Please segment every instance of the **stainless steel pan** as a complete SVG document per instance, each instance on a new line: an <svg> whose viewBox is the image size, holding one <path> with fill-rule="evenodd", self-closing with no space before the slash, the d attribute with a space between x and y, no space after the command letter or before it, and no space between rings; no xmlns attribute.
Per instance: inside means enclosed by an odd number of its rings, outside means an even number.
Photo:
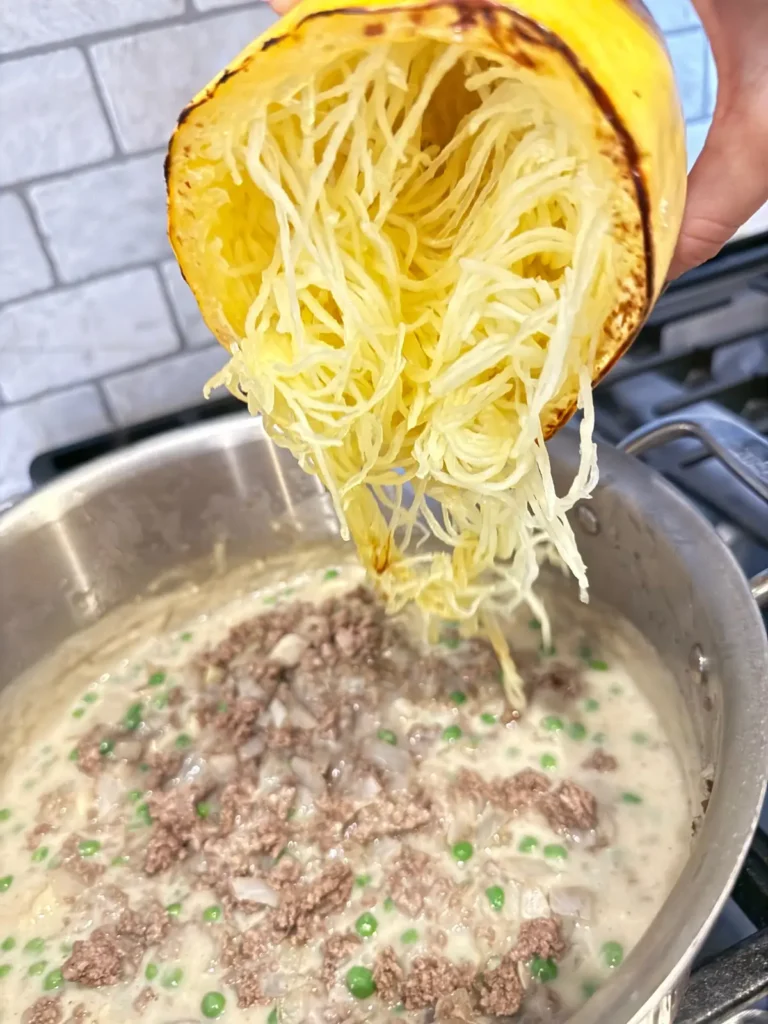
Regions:
<svg viewBox="0 0 768 1024"><path fill-rule="evenodd" d="M614 979L576 1015L572 1024L664 1024L672 1019L693 958L729 892L753 834L768 772L768 645L756 602L738 566L710 526L663 480L627 454L604 448L600 453L601 482L592 502L576 510L574 521L596 599L612 606L635 625L659 652L675 677L677 692L655 694L660 701L674 697L697 736L695 758L715 768L711 799L688 865L655 923ZM22 503L0 519L0 687L35 665L64 641L152 591L160 577L166 590L212 573L211 551L225 549L229 566L329 540L338 534L331 508L316 482L302 474L288 454L273 447L257 421L239 416L170 434L106 458L68 476ZM557 476L572 478L577 462L577 439L566 429L550 445Z"/></svg>

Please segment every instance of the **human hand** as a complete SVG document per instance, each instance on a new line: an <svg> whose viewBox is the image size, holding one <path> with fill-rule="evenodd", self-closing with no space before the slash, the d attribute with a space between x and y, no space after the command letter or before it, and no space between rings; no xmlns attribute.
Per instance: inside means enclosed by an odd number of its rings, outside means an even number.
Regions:
<svg viewBox="0 0 768 1024"><path fill-rule="evenodd" d="M688 197L682 229L669 274L670 280L714 256L733 235L768 199L768 0L693 0L711 44L718 70L718 97L713 122L704 148L690 174ZM281 15L295 6L297 0L272 0L272 6Z"/></svg>
<svg viewBox="0 0 768 1024"><path fill-rule="evenodd" d="M693 0L711 44L718 71L718 97L713 122L703 150L690 174L688 196L682 229L669 274L670 279L714 256L742 224L768 200L768 0Z"/></svg>

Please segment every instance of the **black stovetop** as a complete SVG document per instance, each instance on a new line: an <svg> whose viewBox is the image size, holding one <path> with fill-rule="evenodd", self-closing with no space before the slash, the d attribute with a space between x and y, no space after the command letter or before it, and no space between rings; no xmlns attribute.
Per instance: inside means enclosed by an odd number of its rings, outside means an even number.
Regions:
<svg viewBox="0 0 768 1024"><path fill-rule="evenodd" d="M714 409L768 438L768 234L732 245L720 257L686 275L665 292L634 346L596 391L596 432L601 439L614 444L639 427L667 414ZM677 1018L678 1024L719 1024L768 993L768 812L764 808L761 825L727 907L711 933ZM748 576L768 567L768 508L763 500L741 483L696 440L676 441L646 456L648 462L667 476L705 513L732 550ZM94 458L168 430L245 410L234 398L225 398L38 455L30 467L32 482L38 486Z"/></svg>

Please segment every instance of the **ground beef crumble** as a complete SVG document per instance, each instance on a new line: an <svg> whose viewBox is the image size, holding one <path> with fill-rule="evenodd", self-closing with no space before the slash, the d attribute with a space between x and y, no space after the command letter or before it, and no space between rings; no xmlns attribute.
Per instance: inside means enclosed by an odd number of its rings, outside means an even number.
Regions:
<svg viewBox="0 0 768 1024"><path fill-rule="evenodd" d="M434 1006L439 998L458 989L465 989L471 986L474 978L474 968L470 965L458 966L447 958L433 955L423 955L414 959L403 987L403 1004L407 1010L416 1010Z"/></svg>
<svg viewBox="0 0 768 1024"><path fill-rule="evenodd" d="M64 980L77 982L87 987L99 987L117 984L124 976L124 955L111 928L102 927L94 930L88 939L75 941L70 957L63 964L61 969Z"/></svg>
<svg viewBox="0 0 768 1024"><path fill-rule="evenodd" d="M407 791L395 793L388 798L374 800L360 809L347 833L356 841L365 844L385 836L393 836L411 832L426 825L430 821L431 812L424 796Z"/></svg>
<svg viewBox="0 0 768 1024"><path fill-rule="evenodd" d="M613 755L607 754L602 748L598 748L581 764L584 769L597 771L603 773L618 770L619 762Z"/></svg>
<svg viewBox="0 0 768 1024"><path fill-rule="evenodd" d="M510 955L519 961L526 962L536 957L558 959L564 952L567 947L562 934L560 921L555 918L538 918L522 922L516 944Z"/></svg>
<svg viewBox="0 0 768 1024"><path fill-rule="evenodd" d="M400 1002L404 976L404 971L392 946L386 946L378 952L374 962L373 977L379 998L385 1003L391 1005Z"/></svg>
<svg viewBox="0 0 768 1024"><path fill-rule="evenodd" d="M58 1024L63 1018L63 1011L60 997L48 997L44 996L38 998L22 1015L22 1024Z"/></svg>
<svg viewBox="0 0 768 1024"><path fill-rule="evenodd" d="M323 952L323 961L321 975L322 980L326 988L330 988L335 981L339 967L346 961L361 943L361 939L354 932L349 932L329 937L325 942Z"/></svg>
<svg viewBox="0 0 768 1024"><path fill-rule="evenodd" d="M282 893L280 906L272 912L270 923L277 939L288 938L293 944L305 944L324 924L325 918L343 909L350 897L353 884L353 875L349 866L338 862L332 864L313 882L303 883Z"/></svg>
<svg viewBox="0 0 768 1024"><path fill-rule="evenodd" d="M567 780L561 783L556 789L540 798L537 803L538 808L555 831L564 832L575 830L591 830L597 826L597 802L593 795L577 783Z"/></svg>
<svg viewBox="0 0 768 1024"><path fill-rule="evenodd" d="M501 961L498 967L484 973L479 983L479 1004L482 1011L492 1016L511 1017L519 1011L523 1001L524 992L518 969L518 960L510 955L506 955Z"/></svg>

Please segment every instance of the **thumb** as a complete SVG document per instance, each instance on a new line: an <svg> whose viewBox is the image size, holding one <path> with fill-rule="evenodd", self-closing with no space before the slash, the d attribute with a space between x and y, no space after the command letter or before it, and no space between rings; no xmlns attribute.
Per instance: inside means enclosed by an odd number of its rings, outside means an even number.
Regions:
<svg viewBox="0 0 768 1024"><path fill-rule="evenodd" d="M748 220L768 199L768 112L750 103L747 110L740 112L736 109L715 117L704 148L689 177L688 198L680 237L669 274L673 278L714 256L744 222Z"/></svg>

